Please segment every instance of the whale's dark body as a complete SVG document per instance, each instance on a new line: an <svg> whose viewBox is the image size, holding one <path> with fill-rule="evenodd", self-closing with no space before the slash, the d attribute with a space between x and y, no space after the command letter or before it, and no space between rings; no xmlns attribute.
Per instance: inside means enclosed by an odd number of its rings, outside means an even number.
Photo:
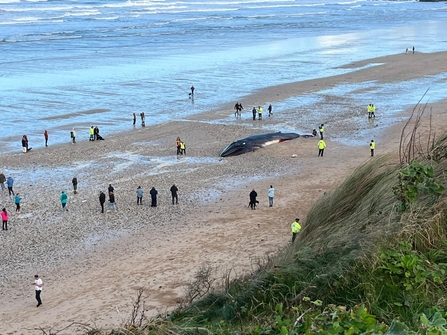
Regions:
<svg viewBox="0 0 447 335"><path fill-rule="evenodd" d="M294 133L285 133L278 132L274 133L260 134L247 137L243 139L238 140L232 143L225 148L219 156L224 157L234 156L242 154L253 151L257 149L262 148L270 144L277 143L297 138L301 135Z"/></svg>

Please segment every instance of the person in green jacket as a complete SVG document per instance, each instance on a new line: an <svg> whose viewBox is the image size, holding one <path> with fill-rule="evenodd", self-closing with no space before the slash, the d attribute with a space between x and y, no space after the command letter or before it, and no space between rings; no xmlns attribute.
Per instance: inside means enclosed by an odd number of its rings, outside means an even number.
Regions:
<svg viewBox="0 0 447 335"><path fill-rule="evenodd" d="M62 206L62 210L67 210L67 207L66 206L68 201L68 197L66 193L63 191L62 190L60 197L61 204Z"/></svg>
<svg viewBox="0 0 447 335"><path fill-rule="evenodd" d="M297 235L300 231L301 230L301 226L299 222L299 218L296 218L294 222L291 224L292 236L292 244L295 240Z"/></svg>

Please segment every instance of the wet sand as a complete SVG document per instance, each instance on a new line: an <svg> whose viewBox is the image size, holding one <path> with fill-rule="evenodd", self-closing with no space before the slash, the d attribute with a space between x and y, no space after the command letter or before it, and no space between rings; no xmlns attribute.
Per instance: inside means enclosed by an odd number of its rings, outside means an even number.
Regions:
<svg viewBox="0 0 447 335"><path fill-rule="evenodd" d="M274 116L260 121L251 121L250 105L263 105L267 102L319 91L340 83L357 83L374 80L379 87L383 83L419 78L447 71L447 52L433 54L395 55L345 65L359 70L343 75L266 88L240 100L245 108L241 120L232 119L234 101L218 110L179 120L109 136L104 141L90 142L87 134L78 133L78 143L58 145L34 150L26 154L20 152L1 155L2 171L15 179L15 190L24 196L21 215L14 214L14 205L4 190L0 196L0 202L10 213L9 231L0 234L2 304L0 304L0 334L39 334L37 327L60 329L73 322L88 323L103 327L117 326L127 321L138 286L146 289L147 315L153 315L175 307L182 298L187 284L202 264L209 263L221 270L232 269L234 274L244 274L255 268L257 260L275 252L289 243L291 222L298 216L305 223L306 214L314 202L325 192L335 187L360 164L370 159L369 143L372 138L377 143L376 155L390 154L397 160L400 131L412 108L408 108L390 122L383 115L368 123L366 116L367 100L363 106L350 105L350 101L328 96L325 103L343 107L340 113L324 114L318 106L285 113L274 109ZM245 155L220 159L220 151L234 140L254 134L284 130L308 133L320 123L325 123L326 148L324 158L317 157L317 138L302 138L269 146ZM100 189L106 192L109 182L114 186L118 211L100 212L98 197ZM437 134L445 129L447 104L446 100L430 104ZM44 280L43 305L37 309L32 284L35 272ZM175 155L175 140L178 135L187 143L187 155L179 158ZM248 194L253 188L257 191L260 204L256 211L248 209ZM61 212L59 198L61 190L69 194L68 212ZM169 190L173 183L179 187L179 205L172 205ZM158 207L151 209L149 191L153 186L159 191ZM274 207L268 208L267 190L271 184L276 188ZM136 189L140 184L144 190L143 206L136 206ZM71 180L75 175L79 179L78 194L73 194ZM341 144L355 134L356 145ZM421 98L416 95L414 105Z"/></svg>

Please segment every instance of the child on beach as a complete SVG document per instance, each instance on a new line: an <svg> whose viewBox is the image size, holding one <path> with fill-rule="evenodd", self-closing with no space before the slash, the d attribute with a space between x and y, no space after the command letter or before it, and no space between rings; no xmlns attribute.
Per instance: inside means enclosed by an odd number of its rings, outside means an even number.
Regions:
<svg viewBox="0 0 447 335"><path fill-rule="evenodd" d="M2 225L2 230L8 230L8 225L7 227L8 221L8 214L5 207L4 209L3 207L2 213L1 211Z"/></svg>
<svg viewBox="0 0 447 335"><path fill-rule="evenodd" d="M62 206L62 210L67 210L66 206L68 201L68 198L67 194L63 191L62 190L60 197L61 204Z"/></svg>
<svg viewBox="0 0 447 335"><path fill-rule="evenodd" d="M20 214L20 203L22 198L20 196L18 192L15 196L14 200L16 207L16 213L19 214Z"/></svg>

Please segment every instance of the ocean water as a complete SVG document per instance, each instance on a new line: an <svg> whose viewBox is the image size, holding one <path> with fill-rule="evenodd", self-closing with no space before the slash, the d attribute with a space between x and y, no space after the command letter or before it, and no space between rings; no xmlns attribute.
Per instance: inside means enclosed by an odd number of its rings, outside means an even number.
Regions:
<svg viewBox="0 0 447 335"><path fill-rule="evenodd" d="M0 152L19 151L21 135L27 134L33 147L43 146L43 130L48 129L51 143L69 142L69 132L75 126L79 140L87 138L89 125L98 125L103 135L132 129L131 114L145 112L147 124L157 123L219 108L224 104L236 101L257 89L268 86L349 72L335 67L357 60L404 52L405 48L415 46L417 51L430 52L447 50L445 30L447 23L447 6L446 2L424 3L412 1L324 0L126 0L0 0ZM432 102L446 96L445 75L408 83L399 83L387 90L411 88L423 92L430 86L429 98ZM407 103L414 104L421 96L408 100L408 92L401 100L392 98L386 102L387 110L399 112ZM319 99L318 94L276 103L275 110L305 103ZM368 93L371 102L385 93L378 90ZM194 101L187 98L191 84L196 88ZM343 95L343 89L356 90L341 85L338 94Z"/></svg>

